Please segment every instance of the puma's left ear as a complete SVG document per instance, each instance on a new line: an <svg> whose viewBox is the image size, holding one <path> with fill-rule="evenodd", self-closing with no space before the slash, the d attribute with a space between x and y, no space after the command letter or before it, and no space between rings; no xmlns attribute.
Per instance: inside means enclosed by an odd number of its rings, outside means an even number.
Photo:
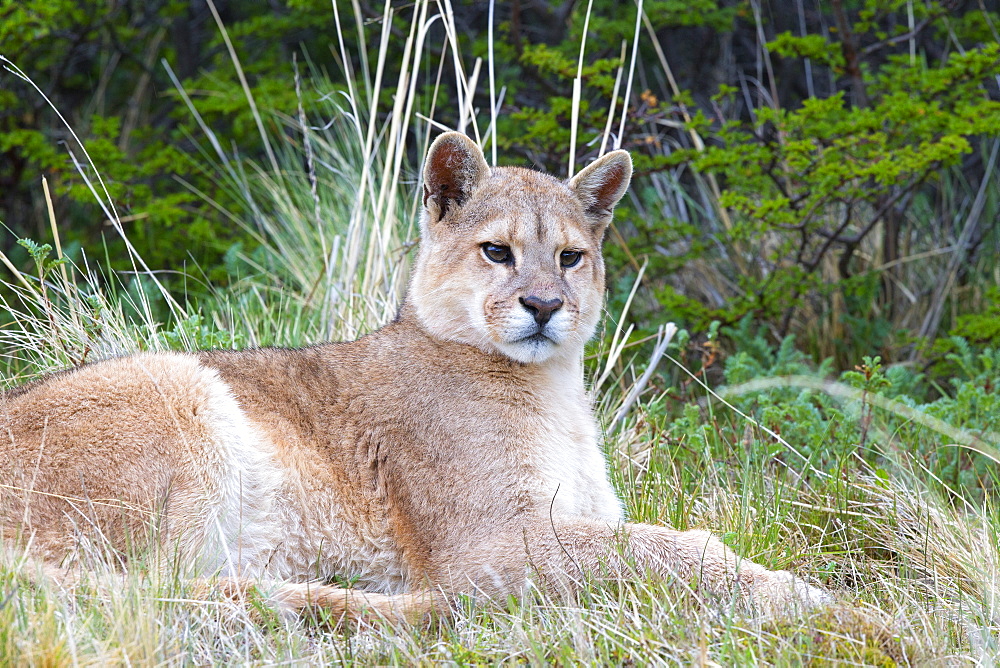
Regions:
<svg viewBox="0 0 1000 668"><path fill-rule="evenodd" d="M479 146L465 135L457 132L448 132L439 136L429 148L423 171L424 181L424 192L423 201L429 223L433 224L445 217L452 208L462 206L478 183L488 174L490 169Z"/></svg>
<svg viewBox="0 0 1000 668"><path fill-rule="evenodd" d="M627 190L632 174L632 162L629 153L623 150L616 150L598 158L570 180L569 186L576 194L582 203L586 212L595 219L606 224L610 221L612 210Z"/></svg>

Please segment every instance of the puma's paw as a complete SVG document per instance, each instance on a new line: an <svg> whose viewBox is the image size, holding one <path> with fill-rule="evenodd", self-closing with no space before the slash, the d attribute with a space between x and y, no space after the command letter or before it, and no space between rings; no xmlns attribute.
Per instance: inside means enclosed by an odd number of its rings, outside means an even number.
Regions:
<svg viewBox="0 0 1000 668"><path fill-rule="evenodd" d="M825 590L807 583L803 580L786 571L769 571L764 577L757 575L748 593L749 603L759 612L767 616L782 616L807 612L831 605L835 602L834 596Z"/></svg>

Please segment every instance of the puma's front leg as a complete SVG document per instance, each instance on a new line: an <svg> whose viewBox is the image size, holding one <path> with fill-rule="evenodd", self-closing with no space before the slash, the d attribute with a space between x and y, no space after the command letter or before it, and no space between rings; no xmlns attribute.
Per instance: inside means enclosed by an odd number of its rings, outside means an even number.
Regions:
<svg viewBox="0 0 1000 668"><path fill-rule="evenodd" d="M739 557L716 537L705 531L683 531L643 524L629 524L613 527L596 521L556 521L526 525L520 535L509 535L486 542L457 561L465 566L458 572L452 570L449 579L452 587L461 587L460 578L473 583L478 590L491 595L510 593L524 587L526 563L528 575L561 587L575 588L586 577L623 580L647 573L691 583L699 590L720 597L735 596L767 615L806 609L833 603L832 595L784 571L771 571L758 564Z"/></svg>
<svg viewBox="0 0 1000 668"><path fill-rule="evenodd" d="M620 530L622 536L618 541L626 548L628 559L638 568L664 575L675 575L684 580L696 583L698 588L718 596L736 595L765 614L800 611L830 604L834 599L828 592L808 584L786 571L773 571L738 555L710 532L696 530L678 531L662 527L640 524L626 524Z"/></svg>

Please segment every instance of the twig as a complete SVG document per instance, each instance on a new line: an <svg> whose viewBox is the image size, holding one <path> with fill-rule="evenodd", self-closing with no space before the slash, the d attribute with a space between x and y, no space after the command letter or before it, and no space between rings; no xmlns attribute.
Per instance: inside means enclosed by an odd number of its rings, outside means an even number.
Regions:
<svg viewBox="0 0 1000 668"><path fill-rule="evenodd" d="M845 69L851 80L854 102L857 107L868 107L868 100L861 68L857 43L844 9L842 0L832 0L833 13L841 36L841 46L845 64Z"/></svg>
<svg viewBox="0 0 1000 668"><path fill-rule="evenodd" d="M918 333L918 337L928 337L937 331L942 316L944 303L957 277L961 263L966 259L966 248L979 225L991 181L990 177L995 167L1000 147L1000 140L996 140L994 144L975 200L971 208L964 227L954 247L955 251L948 263L945 280L938 282L930 307ZM910 358L915 359L918 353L916 346Z"/></svg>
<svg viewBox="0 0 1000 668"><path fill-rule="evenodd" d="M917 36L934 18L938 18L938 15L933 15L925 18L911 30L905 33L877 42L868 46L861 50L861 54L866 56L880 49L900 42L909 40Z"/></svg>
<svg viewBox="0 0 1000 668"><path fill-rule="evenodd" d="M667 348L678 329L674 323L670 322L661 326L659 332L659 340L650 360L649 364L641 377L632 387L622 405L609 425L609 431L618 426L644 389L666 351Z"/></svg>
<svg viewBox="0 0 1000 668"><path fill-rule="evenodd" d="M583 570L574 558L569 552L564 545L558 534L554 521L554 512L553 514L555 500L562 483L558 484L550 502L549 515L550 525L557 543L563 553L571 563L575 566L581 577L585 575Z"/></svg>

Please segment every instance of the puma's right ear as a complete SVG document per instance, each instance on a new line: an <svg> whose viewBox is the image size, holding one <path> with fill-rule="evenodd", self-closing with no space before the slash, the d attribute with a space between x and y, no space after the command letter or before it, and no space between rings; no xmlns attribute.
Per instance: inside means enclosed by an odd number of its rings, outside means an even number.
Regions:
<svg viewBox="0 0 1000 668"><path fill-rule="evenodd" d="M630 155L625 150L615 150L599 158L585 168L569 182L569 186L577 195L584 207L585 212L603 229L610 221L613 208L625 193L630 183L632 172L632 163Z"/></svg>
<svg viewBox="0 0 1000 668"><path fill-rule="evenodd" d="M490 169L480 148L469 137L457 132L448 132L439 136L431 145L423 168L424 188L423 202L429 223L436 223L446 216L452 205L461 206L482 179L488 174Z"/></svg>

